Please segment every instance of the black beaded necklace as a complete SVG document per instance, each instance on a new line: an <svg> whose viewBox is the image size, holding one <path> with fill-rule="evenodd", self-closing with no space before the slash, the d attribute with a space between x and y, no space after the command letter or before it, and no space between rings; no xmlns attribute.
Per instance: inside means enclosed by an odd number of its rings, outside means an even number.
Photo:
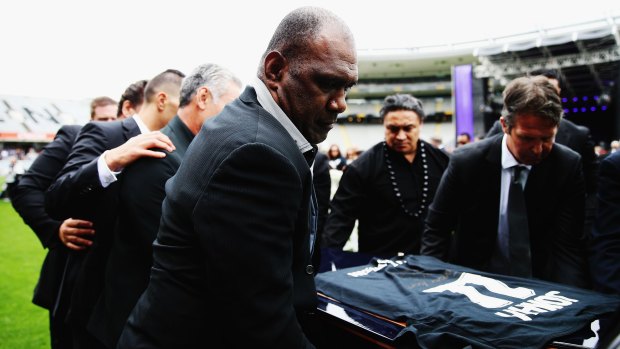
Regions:
<svg viewBox="0 0 620 349"><path fill-rule="evenodd" d="M387 144L383 141L384 154L384 158L387 169L388 169L389 177L395 195L406 215L417 218L421 216L427 205L429 176L428 173L428 166L426 156L425 147L423 142L418 142L418 154L421 158L423 171L423 177L421 195L421 201L417 209L412 212L405 206L401 192L399 189L394 169L388 155L388 149Z"/></svg>

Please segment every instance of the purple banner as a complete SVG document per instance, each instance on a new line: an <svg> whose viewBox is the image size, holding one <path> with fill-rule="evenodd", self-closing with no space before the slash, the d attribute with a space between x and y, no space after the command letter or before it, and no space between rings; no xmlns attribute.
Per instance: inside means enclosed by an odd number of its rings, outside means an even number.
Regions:
<svg viewBox="0 0 620 349"><path fill-rule="evenodd" d="M472 81L472 65L460 65L454 67L453 72L455 107L455 116L456 132L455 137L464 132L469 133L473 140L474 135L473 104Z"/></svg>

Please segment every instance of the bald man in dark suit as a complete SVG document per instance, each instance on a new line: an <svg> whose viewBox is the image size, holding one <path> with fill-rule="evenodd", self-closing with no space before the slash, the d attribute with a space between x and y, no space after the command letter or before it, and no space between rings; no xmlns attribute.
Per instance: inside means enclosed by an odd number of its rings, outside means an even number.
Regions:
<svg viewBox="0 0 620 349"><path fill-rule="evenodd" d="M312 261L316 238L318 212L310 168L316 152L316 144L322 142L335 122L337 115L346 109L345 93L357 80L357 58L352 34L342 20L326 10L315 8L301 8L288 14L278 27L261 61L257 79L216 117L207 121L190 146L178 171L167 183L159 231L153 246L153 264L148 285L129 317L117 348L251 348L312 348L312 317L317 302Z"/></svg>

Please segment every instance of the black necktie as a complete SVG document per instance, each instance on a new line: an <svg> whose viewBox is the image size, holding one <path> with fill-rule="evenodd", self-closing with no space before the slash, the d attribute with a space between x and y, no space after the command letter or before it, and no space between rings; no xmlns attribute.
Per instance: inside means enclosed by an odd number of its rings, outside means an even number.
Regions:
<svg viewBox="0 0 620 349"><path fill-rule="evenodd" d="M521 166L515 166L513 169L513 174L509 190L508 205L507 209L508 217L509 242L510 260L512 275L522 277L531 277L532 273L528 223L527 214L523 189L520 182Z"/></svg>

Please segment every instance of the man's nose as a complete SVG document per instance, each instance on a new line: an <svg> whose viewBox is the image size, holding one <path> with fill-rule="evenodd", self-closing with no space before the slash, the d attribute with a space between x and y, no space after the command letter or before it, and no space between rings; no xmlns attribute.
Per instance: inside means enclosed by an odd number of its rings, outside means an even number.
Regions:
<svg viewBox="0 0 620 349"><path fill-rule="evenodd" d="M407 134L404 130L403 128L400 128L397 134L397 139L402 140L403 140L407 138Z"/></svg>
<svg viewBox="0 0 620 349"><path fill-rule="evenodd" d="M543 142L541 141L537 142L536 142L532 148L532 152L537 155L538 155L542 154L543 150Z"/></svg>
<svg viewBox="0 0 620 349"><path fill-rule="evenodd" d="M330 100L328 106L329 109L338 113L342 113L346 110L347 106L345 96L346 98L346 95L344 91L345 90L341 91Z"/></svg>

